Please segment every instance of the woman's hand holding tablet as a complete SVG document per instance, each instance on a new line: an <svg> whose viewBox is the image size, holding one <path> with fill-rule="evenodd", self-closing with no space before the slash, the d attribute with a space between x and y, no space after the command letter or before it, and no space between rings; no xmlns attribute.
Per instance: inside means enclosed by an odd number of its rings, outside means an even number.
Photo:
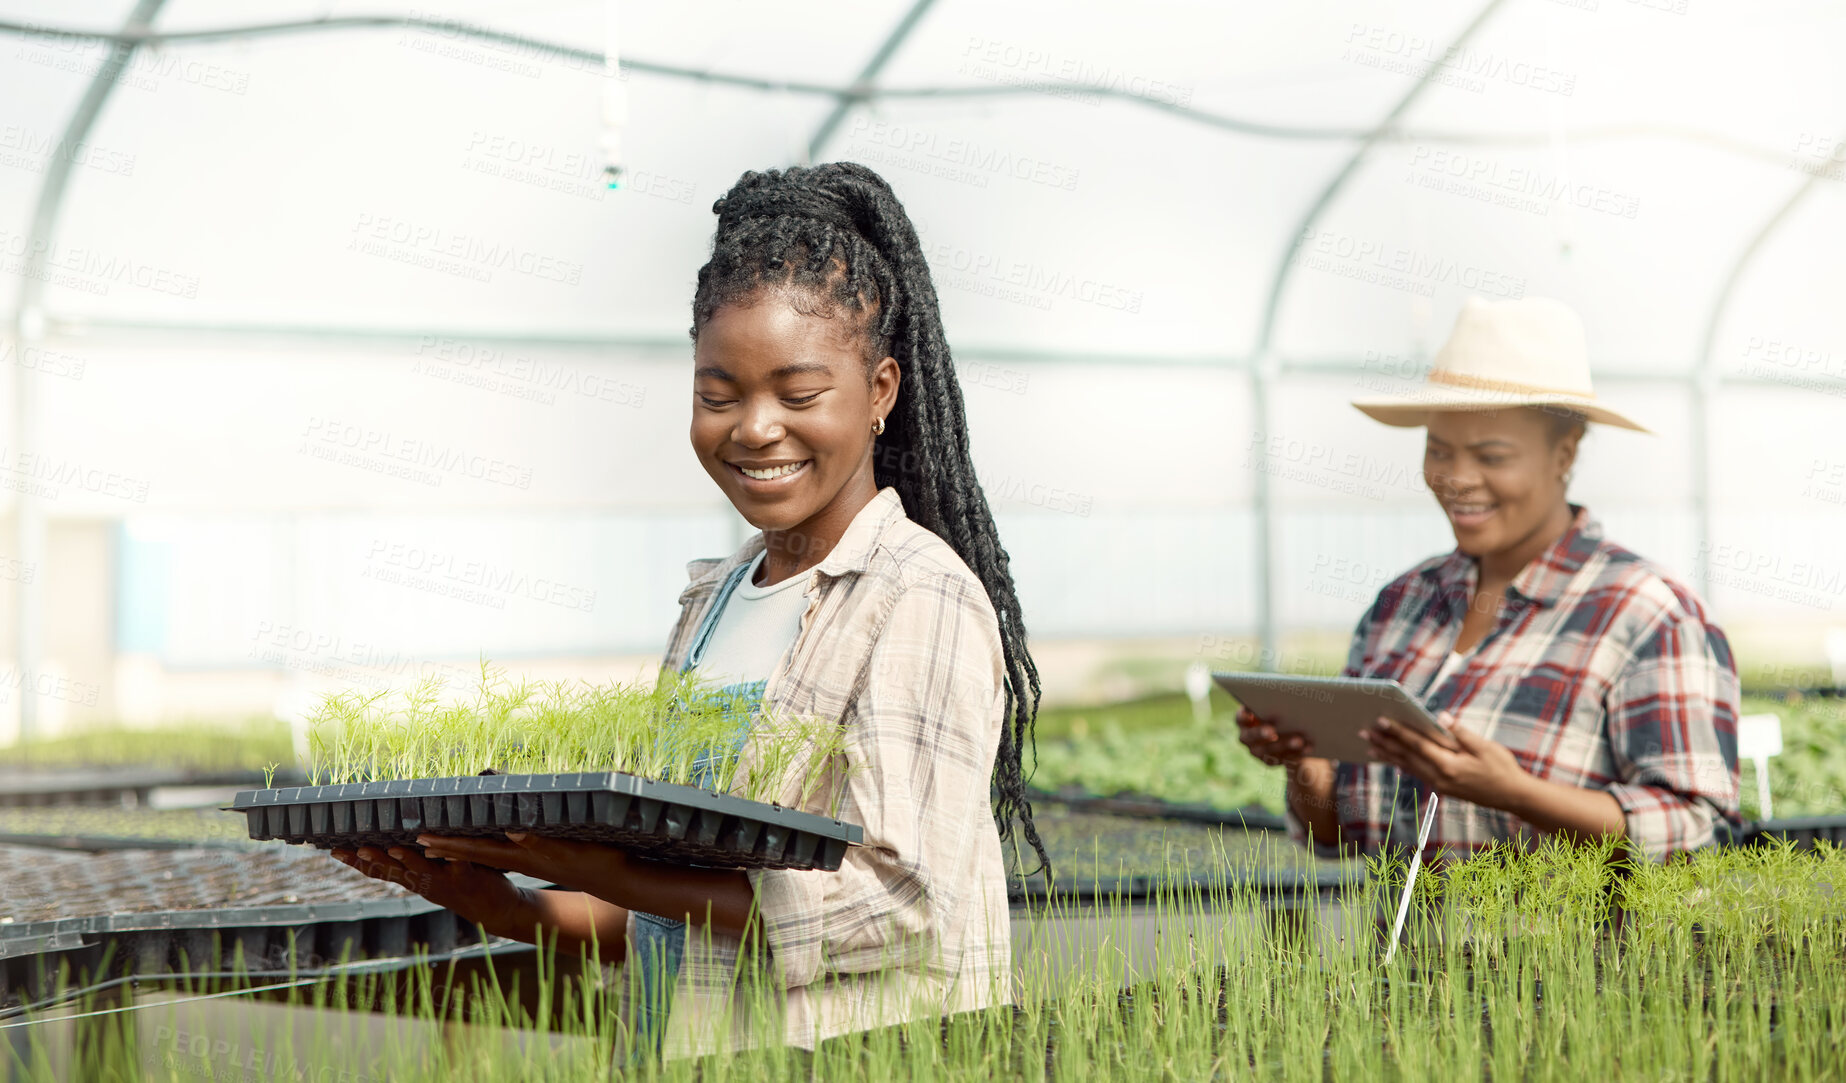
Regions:
<svg viewBox="0 0 1846 1083"><path fill-rule="evenodd" d="M1338 840L1339 827L1332 800L1335 778L1334 761L1317 756L1312 738L1300 733L1282 732L1247 706L1241 706L1236 716L1240 740L1260 762L1282 767L1287 779L1286 802L1317 841L1331 845Z"/></svg>
<svg viewBox="0 0 1846 1083"><path fill-rule="evenodd" d="M1410 728L1381 717L1376 726L1362 732L1372 746L1374 758L1418 778L1437 793L1491 807L1510 809L1521 806L1522 793L1534 780L1506 746L1453 725L1453 717L1445 713L1437 717L1447 722L1457 747L1448 748Z"/></svg>
<svg viewBox="0 0 1846 1083"><path fill-rule="evenodd" d="M1382 759L1367 736L1383 718L1423 735L1432 744L1450 750L1461 748L1453 734L1396 681L1363 678L1319 677L1242 673L1213 673L1214 680L1251 714L1248 724L1239 712L1240 738L1258 757L1277 764L1290 763L1308 755L1349 762L1368 762Z"/></svg>
<svg viewBox="0 0 1846 1083"><path fill-rule="evenodd" d="M1240 740L1256 759L1269 766L1295 767L1304 759L1315 758L1312 738L1300 733L1278 731L1276 727L1245 706L1240 706L1236 716Z"/></svg>

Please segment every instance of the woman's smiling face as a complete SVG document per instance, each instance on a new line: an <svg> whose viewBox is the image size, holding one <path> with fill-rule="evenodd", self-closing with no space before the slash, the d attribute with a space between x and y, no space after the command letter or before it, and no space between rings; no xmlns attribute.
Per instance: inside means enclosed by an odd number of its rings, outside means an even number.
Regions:
<svg viewBox="0 0 1846 1083"><path fill-rule="evenodd" d="M1566 499L1564 477L1575 460L1576 437L1554 438L1551 417L1536 409L1513 409L1484 411L1434 411L1428 416L1423 477L1449 519L1459 549L1472 556L1502 553L1519 547L1556 516Z"/></svg>
<svg viewBox="0 0 1846 1083"><path fill-rule="evenodd" d="M900 372L893 358L881 359L868 381L860 333L845 316L833 318L803 312L785 292L768 290L743 303L721 306L698 331L690 441L703 466L749 524L763 531L788 531L824 514L848 489L863 488L868 496L876 491L872 468L873 420L887 415L895 402Z"/></svg>

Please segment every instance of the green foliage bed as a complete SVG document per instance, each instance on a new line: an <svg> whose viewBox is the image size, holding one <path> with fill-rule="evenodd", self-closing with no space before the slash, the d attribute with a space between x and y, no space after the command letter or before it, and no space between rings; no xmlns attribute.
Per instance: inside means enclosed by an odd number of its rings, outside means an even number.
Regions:
<svg viewBox="0 0 1846 1083"><path fill-rule="evenodd" d="M1237 739L1234 702L1214 690L1212 719L1204 726L1194 722L1190 702L1181 695L1160 696L1107 707L1046 710L1040 714L1036 787L1052 791L1066 786L1098 795L1134 793L1179 803L1206 804L1229 810L1255 805L1280 813L1283 799L1281 772L1255 761ZM1772 813L1781 818L1846 812L1846 700L1813 698L1791 701L1745 696L1742 713L1778 713L1782 719L1785 752L1770 761ZM1742 765L1742 800L1745 817L1757 816L1754 767Z"/></svg>
<svg viewBox="0 0 1846 1083"><path fill-rule="evenodd" d="M164 725L154 728L103 725L15 745L0 751L0 761L10 770L56 770L139 766L207 772L226 771L259 771L272 763L292 764L294 758L289 727L278 719L264 717L235 722L202 722Z"/></svg>

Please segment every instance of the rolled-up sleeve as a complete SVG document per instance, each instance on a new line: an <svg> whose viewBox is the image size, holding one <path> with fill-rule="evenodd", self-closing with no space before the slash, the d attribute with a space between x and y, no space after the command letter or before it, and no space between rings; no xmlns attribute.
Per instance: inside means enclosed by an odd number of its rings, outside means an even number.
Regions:
<svg viewBox="0 0 1846 1083"><path fill-rule="evenodd" d="M1337 848L1314 840L1303 821L1302 822L1285 798L1284 803L1284 817L1289 838L1297 845L1309 849L1316 857L1333 858L1338 856Z"/></svg>
<svg viewBox="0 0 1846 1083"><path fill-rule="evenodd" d="M1645 855L1655 860L1711 842L1717 822L1737 820L1739 771L1736 750L1738 682L1729 644L1721 630L1692 616L1668 612L1660 616L1612 684L1608 694L1608 737L1620 779L1604 787L1623 809L1629 840Z"/></svg>
<svg viewBox="0 0 1846 1083"><path fill-rule="evenodd" d="M1362 851L1373 845L1370 834L1357 819L1363 810L1364 795L1370 788L1366 783L1368 765L1336 762L1334 785L1330 796L1341 824L1340 840L1337 844L1323 843L1313 838L1306 825L1285 800L1284 817L1290 838L1320 859L1333 860L1351 857L1355 851Z"/></svg>
<svg viewBox="0 0 1846 1083"><path fill-rule="evenodd" d="M966 919L963 893L978 890L968 874L976 831L993 831L989 787L1003 701L1002 658L997 621L981 585L970 578L946 572L925 577L901 590L879 633L845 718L845 793L839 816L864 827L864 845L850 848L838 872L752 870L750 874L774 974L783 987L807 986L828 973L852 973L918 965L943 938L962 935L955 923Z"/></svg>

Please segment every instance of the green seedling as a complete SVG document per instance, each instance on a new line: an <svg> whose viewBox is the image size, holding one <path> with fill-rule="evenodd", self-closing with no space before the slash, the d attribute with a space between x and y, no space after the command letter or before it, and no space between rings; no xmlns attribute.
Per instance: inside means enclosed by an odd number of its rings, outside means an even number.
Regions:
<svg viewBox="0 0 1846 1083"><path fill-rule="evenodd" d="M769 710L752 720L736 698L694 674L669 674L653 685L514 680L485 662L475 687L454 695L435 677L400 693L343 691L325 697L309 720L310 783L316 785L380 780L469 776L489 770L509 774L613 771L760 800L802 805L818 798L836 802L843 765L844 732L836 720L791 717ZM821 795L822 785L834 785L833 794Z"/></svg>

